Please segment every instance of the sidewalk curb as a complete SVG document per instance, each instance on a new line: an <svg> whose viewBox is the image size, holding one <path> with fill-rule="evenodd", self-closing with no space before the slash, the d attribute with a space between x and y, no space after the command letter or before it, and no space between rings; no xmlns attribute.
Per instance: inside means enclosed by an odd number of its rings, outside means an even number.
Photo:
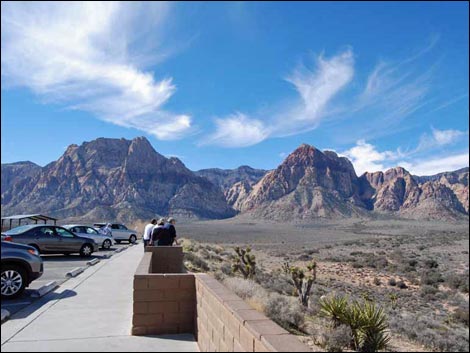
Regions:
<svg viewBox="0 0 470 353"><path fill-rule="evenodd" d="M100 262L100 260L96 258L87 262L87 265L92 266L93 266Z"/></svg>
<svg viewBox="0 0 470 353"><path fill-rule="evenodd" d="M56 282L58 281L52 281L50 282L36 290L31 294L31 297L35 298L39 298L56 289L60 285Z"/></svg>
<svg viewBox="0 0 470 353"><path fill-rule="evenodd" d="M66 273L66 277L70 278L71 277L75 277L83 272L84 272L85 269L83 267L79 267L74 269L73 270Z"/></svg>
<svg viewBox="0 0 470 353"><path fill-rule="evenodd" d="M10 312L9 311L5 309L1 309L1 323L2 323L7 320L10 316Z"/></svg>

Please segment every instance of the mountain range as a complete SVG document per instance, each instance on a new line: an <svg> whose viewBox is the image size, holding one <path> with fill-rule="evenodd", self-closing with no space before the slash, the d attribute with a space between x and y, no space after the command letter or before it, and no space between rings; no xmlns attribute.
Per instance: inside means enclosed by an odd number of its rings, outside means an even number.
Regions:
<svg viewBox="0 0 470 353"><path fill-rule="evenodd" d="M366 173L358 177L351 162L331 151L321 151L305 143L291 153L276 169L269 171L243 166L233 170L207 169L191 172L178 158L167 158L155 151L144 136L132 140L101 138L79 145L70 145L59 159L43 167L30 162L1 164L1 193L2 215L29 213L42 213L60 218L89 220L116 220L127 222L170 214L181 219L218 219L232 217L240 213L253 217L272 220L309 222L317 218L354 217L363 218L389 216L422 219L468 219L469 208L468 167L456 171L437 174L433 176L415 176L399 166L383 172Z"/></svg>

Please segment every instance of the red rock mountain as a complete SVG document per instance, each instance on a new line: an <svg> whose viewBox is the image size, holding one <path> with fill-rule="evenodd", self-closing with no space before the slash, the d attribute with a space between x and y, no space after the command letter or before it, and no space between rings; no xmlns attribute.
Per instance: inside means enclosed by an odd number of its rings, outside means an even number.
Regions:
<svg viewBox="0 0 470 353"><path fill-rule="evenodd" d="M84 143L80 146L71 145L59 159L27 176L17 175L16 185L22 185L15 189L8 185L3 188L3 177L5 170L11 169L11 165L2 165L2 214L29 213L41 213L50 214L60 218L73 217L81 217L92 220L117 219L124 221L154 217L158 215L171 215L184 218L223 218L232 216L236 213L227 205L222 191L208 180L197 176L192 172L177 158L166 158L155 151L146 138L140 137L132 140L99 138L93 141Z"/></svg>

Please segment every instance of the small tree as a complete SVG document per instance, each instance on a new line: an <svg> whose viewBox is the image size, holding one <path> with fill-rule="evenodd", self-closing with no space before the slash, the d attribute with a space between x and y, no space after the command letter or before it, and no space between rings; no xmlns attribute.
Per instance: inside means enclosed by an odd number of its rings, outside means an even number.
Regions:
<svg viewBox="0 0 470 353"><path fill-rule="evenodd" d="M242 249L236 246L235 251L237 256L233 259L232 269L233 273L239 272L243 275L244 279L252 279L256 273L256 261L255 256L251 254L251 248Z"/></svg>
<svg viewBox="0 0 470 353"><path fill-rule="evenodd" d="M312 261L307 267L308 272L306 274L304 269L301 269L297 267L291 267L290 272L293 284L296 289L296 292L299 298L300 303L305 307L309 307L309 302L311 290L313 284L316 280L316 273L317 265L315 261Z"/></svg>

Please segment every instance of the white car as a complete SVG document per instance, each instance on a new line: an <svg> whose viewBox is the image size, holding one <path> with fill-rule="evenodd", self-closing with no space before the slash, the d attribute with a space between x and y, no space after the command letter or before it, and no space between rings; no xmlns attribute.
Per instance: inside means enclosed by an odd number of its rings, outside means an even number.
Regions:
<svg viewBox="0 0 470 353"><path fill-rule="evenodd" d="M118 244L122 241L127 241L132 244L136 242L138 238L138 234L139 234L136 230L132 230L128 229L125 225L122 224L112 223L111 229L113 238ZM104 227L108 223L94 223L94 226L100 228Z"/></svg>
<svg viewBox="0 0 470 353"><path fill-rule="evenodd" d="M63 225L63 227L77 235L93 239L101 248L106 250L110 249L113 244L115 243L113 238L102 234L96 229L92 227L87 225L77 224L73 224L69 225Z"/></svg>

